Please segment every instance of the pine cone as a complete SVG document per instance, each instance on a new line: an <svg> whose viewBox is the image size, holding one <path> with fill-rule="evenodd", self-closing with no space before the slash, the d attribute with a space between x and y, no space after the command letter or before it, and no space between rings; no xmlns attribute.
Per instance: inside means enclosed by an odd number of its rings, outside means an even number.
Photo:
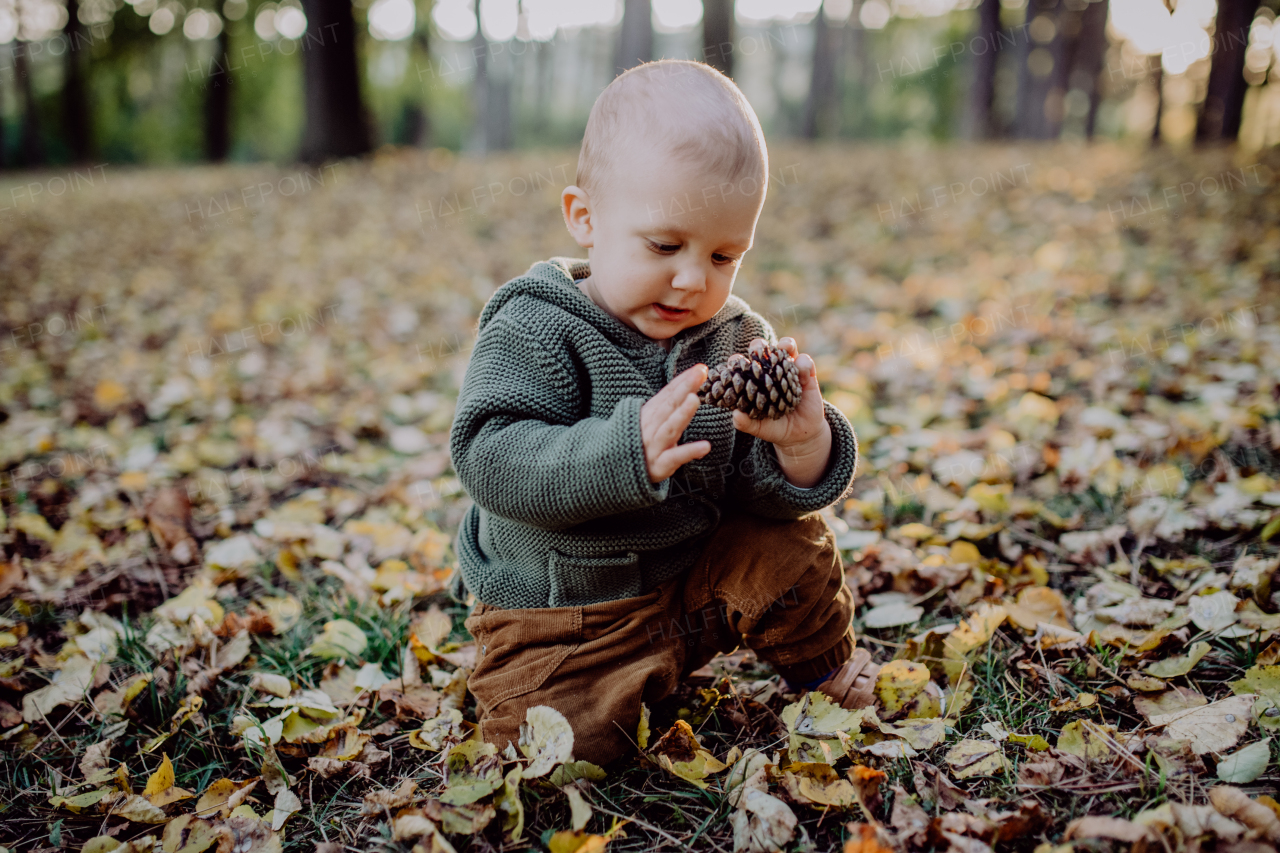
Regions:
<svg viewBox="0 0 1280 853"><path fill-rule="evenodd" d="M797 365L781 346L767 344L762 351L754 351L746 355L735 353L724 363L708 371L708 378L697 393L703 403L727 409L742 411L754 419L781 418L797 406L801 395L801 384Z"/></svg>

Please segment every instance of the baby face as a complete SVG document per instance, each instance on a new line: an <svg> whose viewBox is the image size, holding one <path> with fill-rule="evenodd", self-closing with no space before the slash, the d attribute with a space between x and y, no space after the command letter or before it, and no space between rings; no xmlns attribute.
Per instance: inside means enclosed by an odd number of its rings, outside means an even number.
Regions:
<svg viewBox="0 0 1280 853"><path fill-rule="evenodd" d="M725 305L744 254L751 246L765 191L758 177L750 176L731 181L648 146L632 145L604 187L591 199L577 186L564 190L564 216L578 244L589 249L592 276L578 284L591 300L619 320L654 340L665 342L680 331L708 320Z"/></svg>

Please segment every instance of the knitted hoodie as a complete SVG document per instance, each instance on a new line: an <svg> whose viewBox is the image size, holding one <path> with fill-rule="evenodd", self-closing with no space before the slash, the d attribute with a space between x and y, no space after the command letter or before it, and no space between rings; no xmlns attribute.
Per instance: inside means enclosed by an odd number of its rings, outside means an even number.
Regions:
<svg viewBox="0 0 1280 853"><path fill-rule="evenodd" d="M808 490L786 482L772 444L733 429L730 411L710 406L699 407L680 441L710 440L711 451L657 484L649 481L640 429L640 406L679 373L695 364L718 365L757 337L777 341L771 325L733 294L715 316L674 336L670 351L595 305L574 282L590 275L587 261L553 257L499 288L480 314L478 334L460 392L450 438L451 463L474 504L465 512L455 545L462 582L483 602L508 609L585 605L641 595L690 567L727 509L771 518L794 519L839 501L854 476L857 440L845 416L829 402L823 402L833 438L830 462L820 482Z"/></svg>

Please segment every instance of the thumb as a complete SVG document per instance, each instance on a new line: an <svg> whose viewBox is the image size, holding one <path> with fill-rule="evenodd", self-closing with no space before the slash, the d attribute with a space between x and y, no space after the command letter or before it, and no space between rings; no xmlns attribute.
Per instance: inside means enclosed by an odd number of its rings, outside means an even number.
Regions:
<svg viewBox="0 0 1280 853"><path fill-rule="evenodd" d="M735 409L732 414L732 419L734 428L752 435L756 435L758 431L758 421L753 420L743 412Z"/></svg>

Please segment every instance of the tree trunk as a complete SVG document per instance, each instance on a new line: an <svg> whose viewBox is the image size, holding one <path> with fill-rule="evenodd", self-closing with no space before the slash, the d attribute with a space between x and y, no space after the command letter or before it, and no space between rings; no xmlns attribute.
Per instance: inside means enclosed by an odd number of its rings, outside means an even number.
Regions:
<svg viewBox="0 0 1280 853"><path fill-rule="evenodd" d="M470 148L479 154L484 154L489 150L491 142L488 137L490 88L488 64L488 44L480 18L480 1L475 2L477 30L472 41L472 53L475 64L472 103L474 109Z"/></svg>
<svg viewBox="0 0 1280 853"><path fill-rule="evenodd" d="M1089 105L1085 120L1084 134L1087 139L1092 139L1095 133L1097 112L1102 99L1102 72L1109 45L1106 33L1109 0L1093 0L1083 12L1081 23L1080 45L1076 60L1076 67L1072 72L1072 87L1081 89L1088 95Z"/></svg>
<svg viewBox="0 0 1280 853"><path fill-rule="evenodd" d="M732 77L734 6L733 0L704 0L703 23L703 45L704 61L728 76Z"/></svg>
<svg viewBox="0 0 1280 853"><path fill-rule="evenodd" d="M1238 136L1244 99L1248 87L1243 75L1245 54L1250 26L1259 5L1259 0L1218 0L1218 4L1210 72L1205 99L1198 119L1195 138L1198 145L1235 141Z"/></svg>
<svg viewBox="0 0 1280 853"><path fill-rule="evenodd" d="M29 168L42 165L44 161L44 155L34 94L30 76L31 72L27 54L28 42L15 41L13 46L15 72L18 77L18 90L22 103L22 116L20 165Z"/></svg>
<svg viewBox="0 0 1280 853"><path fill-rule="evenodd" d="M412 129L410 140L412 144L418 147L430 147L432 140L432 124L427 93L428 89L424 88L419 102L411 107L414 111L414 125ZM429 69L431 66L430 19L432 3L427 2L417 22L412 42L422 60Z"/></svg>
<svg viewBox="0 0 1280 853"><path fill-rule="evenodd" d="M371 137L360 89L360 79L356 49L356 29L350 0L303 0L303 10L307 18L307 29L303 37L302 49L305 90L305 124L300 154L300 160L315 163L333 158L359 156L371 150Z"/></svg>
<svg viewBox="0 0 1280 853"><path fill-rule="evenodd" d="M208 160L214 162L224 161L228 157L230 146L230 94L232 79L228 71L230 58L228 26L224 26L218 37L215 51L216 63L206 81L207 90L204 104L205 134L205 153Z"/></svg>
<svg viewBox="0 0 1280 853"><path fill-rule="evenodd" d="M966 135L969 139L978 140L992 139L997 135L993 111L997 62L998 34L1001 30L1000 19L1001 0L981 0L978 12L978 25L976 33L969 45L985 45L986 49L979 53L979 48L973 48L973 76L970 93Z"/></svg>
<svg viewBox="0 0 1280 853"><path fill-rule="evenodd" d="M837 68L840 57L840 47L844 30L831 26L827 19L823 3L814 19L814 44L812 62L811 82L806 103L802 134L804 138L811 139L831 135L836 120L835 107L839 103L838 74Z"/></svg>
<svg viewBox="0 0 1280 853"><path fill-rule="evenodd" d="M1151 75L1156 95L1156 104L1155 115L1150 140L1151 147L1157 147L1161 144L1162 133L1161 126L1164 101L1163 90L1163 78L1164 74L1162 64L1157 56Z"/></svg>
<svg viewBox="0 0 1280 853"><path fill-rule="evenodd" d="M625 0L615 64L615 76L636 65L653 60L653 38L651 0Z"/></svg>
<svg viewBox="0 0 1280 853"><path fill-rule="evenodd" d="M67 44L64 59L64 80L62 92L62 102L64 131L73 162L82 163L91 159L93 149L90 110L86 94L85 75L82 67L81 50L91 42L78 15L78 0L67 0L68 21L64 28Z"/></svg>
<svg viewBox="0 0 1280 853"><path fill-rule="evenodd" d="M1060 134L1067 75L1079 32L1079 14L1064 10L1062 0L1029 0L1026 15L1026 37L1020 63L1017 108L1017 135L1022 138L1047 140L1056 138ZM1038 42L1032 35L1036 28L1031 23L1042 16L1053 22L1053 36L1046 42Z"/></svg>

